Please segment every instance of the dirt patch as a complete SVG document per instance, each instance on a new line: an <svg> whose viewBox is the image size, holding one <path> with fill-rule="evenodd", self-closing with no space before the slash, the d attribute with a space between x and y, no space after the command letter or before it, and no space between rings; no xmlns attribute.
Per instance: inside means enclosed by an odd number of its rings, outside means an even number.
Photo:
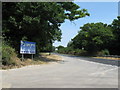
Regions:
<svg viewBox="0 0 120 90"><path fill-rule="evenodd" d="M40 53L40 57L44 59L44 60L51 61L61 61L62 59L60 56L52 54L46 53Z"/></svg>

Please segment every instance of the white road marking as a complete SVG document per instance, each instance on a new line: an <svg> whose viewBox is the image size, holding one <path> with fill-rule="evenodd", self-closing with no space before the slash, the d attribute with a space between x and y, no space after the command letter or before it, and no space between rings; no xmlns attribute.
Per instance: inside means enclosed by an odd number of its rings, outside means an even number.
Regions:
<svg viewBox="0 0 120 90"><path fill-rule="evenodd" d="M110 69L100 72L98 72L90 74L91 75L96 75L100 74L103 75L108 72L118 69L118 67Z"/></svg>

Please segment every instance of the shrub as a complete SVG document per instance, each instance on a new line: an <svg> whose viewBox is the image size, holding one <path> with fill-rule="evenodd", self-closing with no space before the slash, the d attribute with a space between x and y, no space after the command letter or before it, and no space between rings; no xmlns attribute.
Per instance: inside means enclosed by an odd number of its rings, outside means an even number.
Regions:
<svg viewBox="0 0 120 90"><path fill-rule="evenodd" d="M110 54L108 50L106 49L104 50L103 50L99 52L98 53L99 56L105 55L109 55Z"/></svg>
<svg viewBox="0 0 120 90"><path fill-rule="evenodd" d="M87 51L79 49L74 49L70 47L64 47L66 48L62 48L57 51L59 53L67 54L78 55L83 56L87 56Z"/></svg>
<svg viewBox="0 0 120 90"><path fill-rule="evenodd" d="M16 57L16 55L15 50L11 47L5 44L3 44L2 47L2 64L5 65L16 65L16 60L15 62L14 57Z"/></svg>
<svg viewBox="0 0 120 90"><path fill-rule="evenodd" d="M86 56L87 55L87 51L79 49L75 49L75 55Z"/></svg>

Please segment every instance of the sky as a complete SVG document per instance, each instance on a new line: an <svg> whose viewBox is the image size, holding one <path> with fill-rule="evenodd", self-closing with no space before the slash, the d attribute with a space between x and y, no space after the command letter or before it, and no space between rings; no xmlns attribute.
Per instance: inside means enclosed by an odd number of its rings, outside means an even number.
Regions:
<svg viewBox="0 0 120 90"><path fill-rule="evenodd" d="M54 41L56 42L53 45L57 47L57 46L61 45L66 47L69 41L71 41L71 39L75 37L78 33L79 30L80 32L80 26L81 28L84 24L89 23L93 23L102 22L107 24L111 24L113 20L117 18L118 14L118 2L74 2L81 7L79 8L82 9L84 8L88 10L88 13L90 13L90 16L87 16L83 18L81 18L71 22L72 21L66 20L65 21L60 27L60 28L62 31L62 37L61 42Z"/></svg>

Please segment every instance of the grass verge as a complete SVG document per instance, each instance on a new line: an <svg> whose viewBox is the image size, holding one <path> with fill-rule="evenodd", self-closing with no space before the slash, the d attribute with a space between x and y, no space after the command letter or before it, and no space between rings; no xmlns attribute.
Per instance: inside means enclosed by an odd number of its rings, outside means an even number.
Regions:
<svg viewBox="0 0 120 90"><path fill-rule="evenodd" d="M92 57L94 58L105 59L117 60L120 60L120 58L108 57Z"/></svg>
<svg viewBox="0 0 120 90"><path fill-rule="evenodd" d="M5 70L6 69L19 68L25 66L31 65L35 65L48 64L51 62L56 62L61 60L61 57L57 55L52 54L50 55L47 53L40 53L40 56L39 57L35 57L34 60L28 58L23 60L22 62L19 58L15 57L14 59L16 64L14 65L2 65L2 68L1 69Z"/></svg>

